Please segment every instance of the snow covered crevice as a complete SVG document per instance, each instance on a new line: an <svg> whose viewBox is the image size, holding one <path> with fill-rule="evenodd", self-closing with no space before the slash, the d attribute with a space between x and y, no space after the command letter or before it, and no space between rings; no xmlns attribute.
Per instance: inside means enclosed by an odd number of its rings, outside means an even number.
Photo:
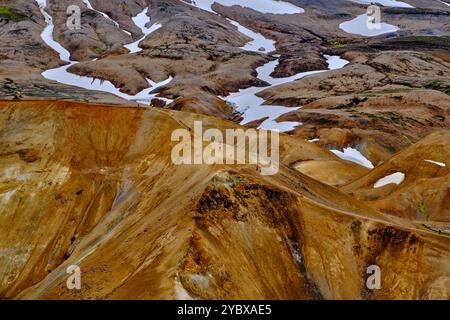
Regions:
<svg viewBox="0 0 450 320"><path fill-rule="evenodd" d="M282 106L270 105L264 105L264 99L257 96L258 93L269 88L294 81L302 78L306 76L341 68L349 62L337 56L326 56L329 70L322 70L303 72L289 77L279 78L273 78L271 75L279 63L278 59L270 62L256 69L258 78L267 82L271 85L267 87L251 87L246 89L242 89L223 98L232 105L242 114L243 119L240 124L244 124L266 118L257 129L272 130L283 132L291 131L303 123L290 121L278 122L275 120L282 115L292 111L298 110L300 107L294 108Z"/></svg>
<svg viewBox="0 0 450 320"><path fill-rule="evenodd" d="M270 39L265 38L264 36L249 29L243 26L237 22L231 19L227 19L231 24L237 27L239 32L247 36L253 40L249 42L243 47L241 49L248 51L267 53L271 52L276 50L275 41Z"/></svg>
<svg viewBox="0 0 450 320"><path fill-rule="evenodd" d="M140 102L141 101L149 101L158 95L156 94L149 94L154 90L171 82L173 78L171 77L161 82L156 83L147 78L147 80L149 87L134 95L130 95L122 92L109 81L93 78L94 77L81 76L68 72L67 69L79 62L70 60L70 52L57 42L53 37L54 26L52 17L46 10L47 4L47 0L36 0L45 19L46 25L41 35L41 37L45 43L58 53L61 60L69 64L56 68L47 70L42 73L42 75L45 79L56 81L63 84L82 88L86 89L110 93L127 100ZM145 28L146 22L141 25L142 17L138 15L139 24L138 26L143 28L143 32L146 36L151 33L149 29ZM141 14L147 15L147 7ZM168 103L172 101L168 99L165 99Z"/></svg>
<svg viewBox="0 0 450 320"><path fill-rule="evenodd" d="M126 45L125 44L125 48L129 49L130 53L134 53L142 51L143 50L139 47L139 43L143 40L150 34L162 27L162 25L158 23L155 23L149 27L146 27L147 24L150 23L150 19L148 15L148 8L145 8L145 9L134 17L132 19L136 26L138 26L141 30L144 35L143 37L142 37L138 40L130 44Z"/></svg>

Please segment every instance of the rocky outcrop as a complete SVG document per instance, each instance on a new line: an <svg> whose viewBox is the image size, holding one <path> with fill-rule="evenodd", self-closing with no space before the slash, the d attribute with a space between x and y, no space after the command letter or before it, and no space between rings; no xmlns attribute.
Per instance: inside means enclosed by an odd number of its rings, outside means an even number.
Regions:
<svg viewBox="0 0 450 320"><path fill-rule="evenodd" d="M416 52L393 51L367 55L350 51L344 56L354 62L342 69L307 77L300 80L263 91L260 95L270 104L292 106L303 106L302 108L282 116L277 120L284 121L297 121L304 124L295 129L294 135L309 139L320 139L319 143L329 148L340 149L350 145L359 149L375 164L388 159L392 154L405 148L434 131L449 127L448 114L449 98L446 90L450 84L448 79L445 75L449 68L448 62L434 56Z"/></svg>

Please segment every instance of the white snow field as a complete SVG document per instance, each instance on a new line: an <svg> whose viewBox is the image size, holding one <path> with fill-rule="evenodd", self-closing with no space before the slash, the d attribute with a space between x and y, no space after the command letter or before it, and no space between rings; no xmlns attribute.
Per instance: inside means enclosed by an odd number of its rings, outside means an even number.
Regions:
<svg viewBox="0 0 450 320"><path fill-rule="evenodd" d="M353 148L347 147L349 148L344 148L343 151L335 150L329 150L332 152L340 158L344 160L350 161L353 162L370 169L374 168L373 164L357 150Z"/></svg>
<svg viewBox="0 0 450 320"><path fill-rule="evenodd" d="M150 21L150 17L146 14L148 13L148 8L145 8L145 9L134 17L132 19L136 26L138 26L141 30L144 35L143 37L142 37L138 40L130 44L126 45L125 44L125 48L129 49L130 53L134 53L142 51L143 50L139 47L139 43L143 40L150 34L162 27L162 25L158 23L156 23L147 28L146 25L151 22Z"/></svg>
<svg viewBox="0 0 450 320"><path fill-rule="evenodd" d="M264 99L256 95L266 89L282 84L291 82L302 78L309 75L327 71L328 70L322 70L303 72L290 77L280 78L273 78L270 75L279 63L279 60L274 60L256 69L258 78L267 82L271 85L267 87L251 87L246 89L242 89L237 92L231 94L224 98L228 102L235 107L238 112L242 113L243 120L240 124L246 124L253 121L268 118L259 125L258 129L279 131L284 132L290 131L302 124L299 122L286 121L277 123L276 119L282 115L289 112L294 111L300 108L292 108L283 106L269 105L264 105ZM336 56L325 56L329 66L329 70L333 70L344 66L349 62Z"/></svg>
<svg viewBox="0 0 450 320"><path fill-rule="evenodd" d="M405 174L400 172L397 172L380 179L374 184L374 188L380 188L390 184L395 184L399 185L400 184L404 181L405 177Z"/></svg>

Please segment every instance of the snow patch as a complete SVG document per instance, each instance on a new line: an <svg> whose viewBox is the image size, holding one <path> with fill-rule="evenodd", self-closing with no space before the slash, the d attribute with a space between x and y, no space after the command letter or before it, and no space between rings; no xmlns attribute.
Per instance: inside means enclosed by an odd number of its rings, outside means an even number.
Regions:
<svg viewBox="0 0 450 320"><path fill-rule="evenodd" d="M380 179L374 184L374 188L380 188L385 186L386 185L391 184L395 184L399 185L400 184L404 181L405 177L405 174L401 172L397 172Z"/></svg>
<svg viewBox="0 0 450 320"><path fill-rule="evenodd" d="M289 77L279 78L273 78L271 75L279 63L278 59L266 64L256 69L258 78L270 84L268 87L252 87L245 89L241 89L237 92L231 94L224 98L229 103L234 106L236 110L242 114L243 119L240 123L244 125L254 121L266 118L257 129L285 132L291 131L303 123L300 122L286 121L277 123L276 119L282 115L299 109L301 107L292 108L283 106L269 105L264 105L264 99L257 96L258 93L272 87L297 80L309 75L327 71L323 70L303 72ZM330 71L344 66L349 62L337 56L331 56L325 55L328 65Z"/></svg>
<svg viewBox="0 0 450 320"><path fill-rule="evenodd" d="M276 119L282 115L298 109L281 106L264 105L264 100L256 95L267 88L297 80L308 75L326 71L327 70L312 71L300 73L290 77L280 78L274 78L270 76L279 63L279 59L268 63L256 69L258 78L269 83L269 87L251 87L246 89L242 89L223 98L239 112L242 114L243 119L241 124L246 124L258 120L264 120L257 129L285 132L290 131L302 124L299 122L288 121L282 122L277 122ZM188 4L213 13L212 6L214 2L227 6L239 5L245 7L253 9L262 13L279 14L289 14L304 13L303 9L287 2L275 0L193 0L192 3L184 2ZM230 23L238 28L238 31L252 39L242 49L247 51L268 53L276 50L274 41L266 38L262 35L253 31L230 19L227 19ZM334 56L326 56L330 71L341 67L349 62Z"/></svg>
<svg viewBox="0 0 450 320"><path fill-rule="evenodd" d="M340 56L335 56L325 55L323 56L327 59L328 67L329 70L335 70L340 69L347 65L350 62L346 60L341 58Z"/></svg>
<svg viewBox="0 0 450 320"><path fill-rule="evenodd" d="M266 38L260 34L253 31L241 25L237 22L229 19L227 19L231 24L237 27L239 32L254 40L248 42L244 47L240 47L246 51L261 52L268 53L276 50L275 45L275 41Z"/></svg>
<svg viewBox="0 0 450 320"><path fill-rule="evenodd" d="M362 14L352 20L339 24L339 28L348 33L352 34L356 34L364 36L375 36L383 34L395 32L399 30L396 26L385 23L381 23L379 29L369 29L367 26L368 17L367 14ZM401 1L391 0L350 0L350 1L366 5L379 4L383 6L389 7L408 8L415 8L415 7L407 3Z"/></svg>
<svg viewBox="0 0 450 320"><path fill-rule="evenodd" d="M431 160L424 160L427 162L437 165L441 167L446 167L446 164L444 163L438 162Z"/></svg>
<svg viewBox="0 0 450 320"><path fill-rule="evenodd" d="M151 99L158 94L150 95L150 92L157 88L169 83L173 78L171 77L159 83L155 83L147 79L150 87L142 90L142 91L135 95L130 95L122 92L109 81L105 80L97 79L90 77L73 74L67 71L68 68L77 63L72 61L69 65L45 71L41 74L47 79L56 81L60 83L85 89L106 92L110 93L127 100L134 100L132 101L147 99Z"/></svg>
<svg viewBox="0 0 450 320"><path fill-rule="evenodd" d="M370 169L373 169L374 167L370 160L369 160L365 157L357 150L349 147L350 148L344 148L342 152L338 150L329 150L332 152L341 159L353 162Z"/></svg>
<svg viewBox="0 0 450 320"><path fill-rule="evenodd" d="M162 27L162 25L158 23L153 24L151 27L147 28L146 25L151 22L150 21L150 17L146 14L148 13L148 8L145 8L145 9L134 17L132 19L136 26L138 26L141 30L144 35L143 37L136 41L130 44L126 45L125 44L125 48L129 49L130 53L134 53L142 51L143 50L139 47L139 43L152 33Z"/></svg>
<svg viewBox="0 0 450 320"><path fill-rule="evenodd" d="M350 34L355 34L369 37L376 36L383 34L395 32L400 29L396 26L385 23L380 23L380 29L369 29L367 24L369 17L367 14L362 14L353 19L349 21L344 22L339 25L340 29Z"/></svg>

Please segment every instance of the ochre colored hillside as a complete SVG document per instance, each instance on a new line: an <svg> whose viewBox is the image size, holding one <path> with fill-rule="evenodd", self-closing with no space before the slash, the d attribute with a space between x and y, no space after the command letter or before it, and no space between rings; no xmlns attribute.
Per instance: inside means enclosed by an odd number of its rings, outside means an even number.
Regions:
<svg viewBox="0 0 450 320"><path fill-rule="evenodd" d="M380 211L414 220L444 222L450 222L450 131L442 130L428 136L405 150L400 152L361 178L341 188L345 192L352 194L358 198L365 201L372 207ZM405 173L405 179L400 185L389 184L381 188L374 188L375 183L380 179L396 172Z"/></svg>
<svg viewBox="0 0 450 320"><path fill-rule="evenodd" d="M173 145L169 138L174 129L191 127L194 119L203 119L204 124L224 128L237 125L210 117L156 109L126 108L53 101L0 102L0 168L0 297L8 299L168 299L174 298L303 299L450 299L450 237L430 231L409 220L380 213L340 191L289 168L290 164L303 160L335 159L325 149L306 142L298 142L297 148L283 135L281 143L283 164L276 176L260 176L253 166L173 165L170 156ZM373 291L365 287L367 267L373 264L380 266L382 274L382 289ZM82 289L77 291L66 289L67 266L80 265L82 273Z"/></svg>

